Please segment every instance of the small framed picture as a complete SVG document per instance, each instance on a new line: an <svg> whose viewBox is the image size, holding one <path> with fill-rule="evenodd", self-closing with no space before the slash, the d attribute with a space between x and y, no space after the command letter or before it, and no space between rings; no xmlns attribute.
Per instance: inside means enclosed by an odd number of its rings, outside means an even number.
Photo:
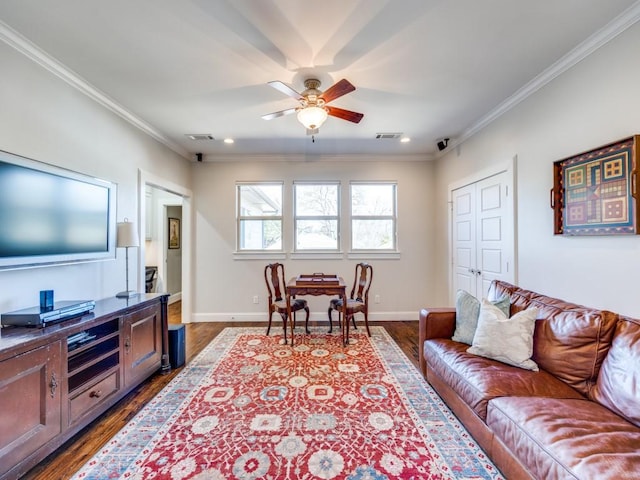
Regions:
<svg viewBox="0 0 640 480"><path fill-rule="evenodd" d="M168 218L168 249L181 249L181 234L180 219L176 218Z"/></svg>

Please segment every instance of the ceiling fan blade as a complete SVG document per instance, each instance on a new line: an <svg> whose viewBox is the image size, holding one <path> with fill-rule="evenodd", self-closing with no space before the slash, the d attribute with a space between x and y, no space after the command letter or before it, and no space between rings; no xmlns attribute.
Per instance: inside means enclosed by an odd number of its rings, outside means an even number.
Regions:
<svg viewBox="0 0 640 480"><path fill-rule="evenodd" d="M331 106L327 106L326 108L328 115L336 117L355 123L359 123L364 116L364 114Z"/></svg>
<svg viewBox="0 0 640 480"><path fill-rule="evenodd" d="M265 120L269 120L286 115L296 112L296 108L291 108L285 110L279 111L264 115L261 118Z"/></svg>
<svg viewBox="0 0 640 480"><path fill-rule="evenodd" d="M284 83L280 81L269 81L268 84L282 93L283 93L296 99L297 100L301 100L303 99L302 95L289 86Z"/></svg>
<svg viewBox="0 0 640 480"><path fill-rule="evenodd" d="M335 99L353 91L356 89L348 80L343 79L330 87L324 92L319 97L328 103Z"/></svg>

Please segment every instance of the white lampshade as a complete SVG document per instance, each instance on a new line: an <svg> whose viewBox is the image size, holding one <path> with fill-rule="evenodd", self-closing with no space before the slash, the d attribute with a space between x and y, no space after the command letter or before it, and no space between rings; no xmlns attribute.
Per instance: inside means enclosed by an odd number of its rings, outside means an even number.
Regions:
<svg viewBox="0 0 640 480"><path fill-rule="evenodd" d="M298 121L303 124L306 128L311 130L318 129L324 122L327 118L328 115L326 109L315 106L309 106L298 111L297 115Z"/></svg>
<svg viewBox="0 0 640 480"><path fill-rule="evenodd" d="M116 246L120 248L129 247L139 247L139 239L137 231L133 222L129 222L126 218L123 222L117 222L117 239Z"/></svg>

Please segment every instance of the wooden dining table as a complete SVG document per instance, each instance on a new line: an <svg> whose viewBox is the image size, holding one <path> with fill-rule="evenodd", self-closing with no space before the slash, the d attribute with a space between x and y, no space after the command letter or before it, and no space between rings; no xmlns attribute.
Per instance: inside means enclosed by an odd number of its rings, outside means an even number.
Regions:
<svg viewBox="0 0 640 480"><path fill-rule="evenodd" d="M330 275L319 273L303 275L291 278L286 286L286 298L287 312L291 330L291 345L294 346L294 321L291 309L291 299L300 296L310 295L315 296L341 296L343 308L342 315L342 338L343 346L348 345L348 326L346 320L346 308L347 304L346 293L346 285L343 278L336 275Z"/></svg>

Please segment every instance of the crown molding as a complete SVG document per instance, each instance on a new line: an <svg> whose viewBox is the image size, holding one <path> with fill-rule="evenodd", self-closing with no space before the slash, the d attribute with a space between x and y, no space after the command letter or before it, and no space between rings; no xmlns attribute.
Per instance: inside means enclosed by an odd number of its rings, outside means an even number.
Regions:
<svg viewBox="0 0 640 480"><path fill-rule="evenodd" d="M238 161L259 163L260 162L342 162L423 162L430 161L434 159L433 155L427 154L406 154L402 155L394 154L350 154L328 155L284 154L286 155L272 154L259 154L249 155L227 154L204 154L203 163L233 163Z"/></svg>
<svg viewBox="0 0 640 480"><path fill-rule="evenodd" d="M437 154L438 159L480 131L552 81L609 42L640 20L640 1L637 1L625 11L557 61L532 80L526 84L491 111L462 133L460 137L451 140L446 150Z"/></svg>
<svg viewBox="0 0 640 480"><path fill-rule="evenodd" d="M191 160L190 155L184 148L172 141L156 129L129 111L124 107L57 60L0 20L0 40L16 50L64 81L71 86L131 124L184 158Z"/></svg>

